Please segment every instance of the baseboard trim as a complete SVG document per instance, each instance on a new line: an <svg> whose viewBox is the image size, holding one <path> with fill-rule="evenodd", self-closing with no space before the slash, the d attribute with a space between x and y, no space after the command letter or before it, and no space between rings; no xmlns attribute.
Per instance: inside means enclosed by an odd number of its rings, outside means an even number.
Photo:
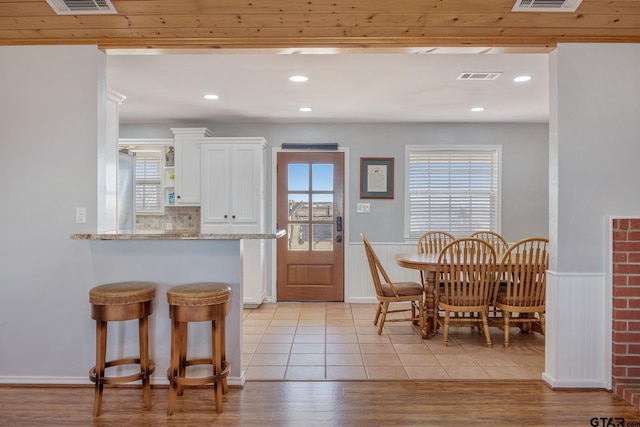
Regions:
<svg viewBox="0 0 640 427"><path fill-rule="evenodd" d="M550 388L555 389L567 388L584 389L600 389L607 390L607 386L606 381L594 380L567 380L563 381L554 379L545 372L542 375L542 379Z"/></svg>

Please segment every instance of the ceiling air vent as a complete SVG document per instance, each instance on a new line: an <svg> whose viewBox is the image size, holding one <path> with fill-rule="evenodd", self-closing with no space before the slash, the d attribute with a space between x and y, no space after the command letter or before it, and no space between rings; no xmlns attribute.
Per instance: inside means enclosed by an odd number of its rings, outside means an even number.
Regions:
<svg viewBox="0 0 640 427"><path fill-rule="evenodd" d="M498 78L502 73L500 72L464 72L458 76L456 80L494 80Z"/></svg>
<svg viewBox="0 0 640 427"><path fill-rule="evenodd" d="M517 0L511 11L518 12L575 12L579 5L581 4L582 0Z"/></svg>
<svg viewBox="0 0 640 427"><path fill-rule="evenodd" d="M47 2L57 14L61 15L74 14L72 15L85 14L116 14L117 12L110 0L46 0Z"/></svg>

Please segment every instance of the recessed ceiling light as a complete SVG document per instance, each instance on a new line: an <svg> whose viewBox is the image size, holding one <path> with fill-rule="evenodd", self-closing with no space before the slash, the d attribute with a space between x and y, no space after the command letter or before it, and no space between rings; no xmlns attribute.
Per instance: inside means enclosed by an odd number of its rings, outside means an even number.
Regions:
<svg viewBox="0 0 640 427"><path fill-rule="evenodd" d="M289 77L289 80L293 82L305 82L309 80L310 79L306 76L302 75L294 75Z"/></svg>
<svg viewBox="0 0 640 427"><path fill-rule="evenodd" d="M215 100L219 99L219 96L215 94L205 94L204 97L205 99L210 100Z"/></svg>
<svg viewBox="0 0 640 427"><path fill-rule="evenodd" d="M513 79L514 82L526 82L531 80L532 78L531 76L527 75L521 75L523 76L518 76Z"/></svg>
<svg viewBox="0 0 640 427"><path fill-rule="evenodd" d="M485 108L483 107L474 107L470 109L473 112L479 112L484 111Z"/></svg>
<svg viewBox="0 0 640 427"><path fill-rule="evenodd" d="M312 108L308 107L300 107L299 110L301 112L311 112L312 110Z"/></svg>

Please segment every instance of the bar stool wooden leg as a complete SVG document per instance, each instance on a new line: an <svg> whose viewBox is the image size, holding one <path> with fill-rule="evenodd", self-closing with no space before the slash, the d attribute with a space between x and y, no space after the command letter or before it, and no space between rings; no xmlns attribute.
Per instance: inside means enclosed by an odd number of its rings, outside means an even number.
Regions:
<svg viewBox="0 0 640 427"><path fill-rule="evenodd" d="M177 350L181 346L180 342L179 325L177 321L173 320L171 322L171 346L170 361L169 376L170 386L168 404L168 415L172 415L174 410L178 389L178 385L175 379L178 375L179 369L179 353Z"/></svg>
<svg viewBox="0 0 640 427"><path fill-rule="evenodd" d="M213 386L214 388L216 408L217 413L222 413L222 401L223 389L221 373L222 371L222 363L221 348L222 344L220 328L219 314L216 314L217 319L211 322L212 330L212 358L213 372L215 379Z"/></svg>
<svg viewBox="0 0 640 427"><path fill-rule="evenodd" d="M152 405L151 398L151 393L149 373L149 342L148 337L149 333L148 322L148 317L139 318L139 336L140 358L140 364L141 372L145 373L142 379L144 404L146 409L151 409Z"/></svg>
<svg viewBox="0 0 640 427"><path fill-rule="evenodd" d="M187 355L188 333L188 322L180 322L179 325L179 377L186 377ZM178 396L182 396L185 388L183 384L178 384Z"/></svg>
<svg viewBox="0 0 640 427"><path fill-rule="evenodd" d="M96 365L95 367L96 377L94 397L94 416L96 417L100 415L104 384L101 379L105 376L106 351L107 331L107 322L96 320Z"/></svg>
<svg viewBox="0 0 640 427"><path fill-rule="evenodd" d="M224 317L223 317L219 327L221 338L220 352L222 361L226 361L226 356L225 335L225 326ZM228 385L227 378L225 375L222 379L222 390L223 394L228 394ZM226 312L223 316L227 315Z"/></svg>

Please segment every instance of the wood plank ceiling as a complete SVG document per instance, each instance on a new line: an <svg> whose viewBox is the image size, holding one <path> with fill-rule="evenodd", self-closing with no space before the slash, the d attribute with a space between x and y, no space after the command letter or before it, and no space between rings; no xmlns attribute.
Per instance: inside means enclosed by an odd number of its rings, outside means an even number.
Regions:
<svg viewBox="0 0 640 427"><path fill-rule="evenodd" d="M560 42L640 42L640 0L584 0L576 12L541 13L537 12L511 12L515 0L112 0L118 15L56 15L45 0L0 0L0 45L71 44L95 44L104 49L160 48L173 49L319 47L367 48L372 47L449 46L553 47Z"/></svg>

